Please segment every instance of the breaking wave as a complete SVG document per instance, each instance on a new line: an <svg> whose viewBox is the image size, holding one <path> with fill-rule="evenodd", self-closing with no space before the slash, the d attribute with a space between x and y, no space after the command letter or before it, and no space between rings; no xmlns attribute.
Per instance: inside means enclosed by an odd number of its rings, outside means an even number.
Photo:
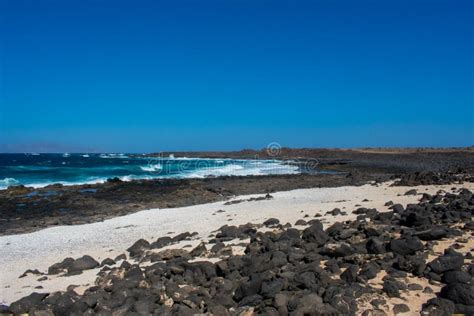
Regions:
<svg viewBox="0 0 474 316"><path fill-rule="evenodd" d="M163 169L162 165L158 163L159 164L152 164L145 166L140 166L140 169L147 172L154 172L161 171Z"/></svg>
<svg viewBox="0 0 474 316"><path fill-rule="evenodd" d="M19 183L19 181L13 178L5 178L1 180L0 181L0 189L5 189L9 187L7 186L18 185Z"/></svg>
<svg viewBox="0 0 474 316"><path fill-rule="evenodd" d="M118 178L124 181L128 181L144 179L171 178L198 178L228 176L249 176L279 174L292 174L301 172L298 166L286 164L282 161L272 160L252 160L221 158L216 159L202 158L152 158L144 156L127 156L123 154L72 154L65 158L63 154L44 154L37 156L18 154L0 154L0 173L3 179L0 178L0 190L16 185L23 185L33 187L42 187L54 184L71 185L103 183L112 178ZM126 157L128 159L113 159Z"/></svg>

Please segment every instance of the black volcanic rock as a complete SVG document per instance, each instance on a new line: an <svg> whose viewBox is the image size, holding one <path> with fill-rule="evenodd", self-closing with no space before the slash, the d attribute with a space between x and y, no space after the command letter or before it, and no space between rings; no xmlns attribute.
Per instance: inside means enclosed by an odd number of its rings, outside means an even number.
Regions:
<svg viewBox="0 0 474 316"><path fill-rule="evenodd" d="M82 257L74 260L67 268L68 274L76 273L85 270L93 269L99 267L99 263L94 259L90 256L86 255Z"/></svg>
<svg viewBox="0 0 474 316"><path fill-rule="evenodd" d="M340 215L342 214L341 210L338 208L334 208L333 210L326 212L326 215L331 215L335 216Z"/></svg>
<svg viewBox="0 0 474 316"><path fill-rule="evenodd" d="M100 264L100 267L102 267L106 265L107 265L111 266L116 264L116 263L113 259L109 258L104 259Z"/></svg>
<svg viewBox="0 0 474 316"><path fill-rule="evenodd" d="M432 298L422 305L422 308L421 315L428 316L441 316L450 315L454 314L455 308L455 304L451 301L446 299L440 298Z"/></svg>
<svg viewBox="0 0 474 316"><path fill-rule="evenodd" d="M418 227L427 228L432 226L432 218L430 212L419 206L409 205L405 211L402 214L401 224L408 227Z"/></svg>
<svg viewBox="0 0 474 316"><path fill-rule="evenodd" d="M328 239L328 235L324 232L323 227L321 222L317 221L309 227L304 230L302 235L302 239L306 241L314 243L321 246L325 244Z"/></svg>
<svg viewBox="0 0 474 316"><path fill-rule="evenodd" d="M404 211L404 207L400 204L395 204L390 207L395 213L403 213Z"/></svg>
<svg viewBox="0 0 474 316"><path fill-rule="evenodd" d="M126 250L130 253L130 257L135 257L143 255L143 254L146 250L150 249L150 243L147 241L143 239L141 239L136 242L129 248Z"/></svg>
<svg viewBox="0 0 474 316"><path fill-rule="evenodd" d="M269 227L273 227L279 224L281 222L278 219L274 218L270 218L263 222L263 225Z"/></svg>
<svg viewBox="0 0 474 316"><path fill-rule="evenodd" d="M352 283L357 281L357 279L359 268L357 265L351 265L340 275L340 279L346 282L347 283Z"/></svg>
<svg viewBox="0 0 474 316"><path fill-rule="evenodd" d="M436 227L424 231L418 232L414 235L416 236L421 239L421 240L426 241L438 240L447 236L447 234L446 230L442 227Z"/></svg>
<svg viewBox="0 0 474 316"><path fill-rule="evenodd" d="M445 286L441 289L440 296L444 298L448 299L452 301L456 304L470 305L474 305L474 284L457 283L453 283Z"/></svg>
<svg viewBox="0 0 474 316"><path fill-rule="evenodd" d="M295 226L304 226L308 224L308 222L302 219L300 219L295 222Z"/></svg>
<svg viewBox="0 0 474 316"><path fill-rule="evenodd" d="M27 269L23 274L18 277L21 278L25 277L30 274L37 275L41 275L42 273L37 269Z"/></svg>
<svg viewBox="0 0 474 316"><path fill-rule="evenodd" d="M395 304L393 308L393 313L396 315L401 313L405 313L410 311L410 308L405 304Z"/></svg>
<svg viewBox="0 0 474 316"><path fill-rule="evenodd" d="M320 254L329 256L330 257L343 257L351 255L355 253L356 251L352 246L346 243L342 242L343 243L327 243L321 248L320 253Z"/></svg>
<svg viewBox="0 0 474 316"><path fill-rule="evenodd" d="M383 291L390 297L400 297L400 295L399 291L402 290L406 289L406 286L402 283L393 279L389 278L388 278L384 280L383 287Z"/></svg>
<svg viewBox="0 0 474 316"><path fill-rule="evenodd" d="M230 315L250 313L257 315L304 315L317 313L327 315L346 315L378 313L389 297L400 297L401 291L421 291L422 287L405 279L414 275L434 283L440 281L447 283L438 294L428 287L422 292L439 296L423 305L422 315L448 315L454 313L473 314L472 275L474 266L462 263L470 257L463 254L467 251L454 245L428 264L424 261L433 251L436 241L428 241L424 246L420 239L436 240L441 234L435 230L440 228L459 245L464 245L470 226L474 201L466 191L463 195L439 193L442 197L423 195L423 201L399 212L364 211L357 220L336 223L324 231L321 221L312 220L304 231L276 224L276 229L257 231L262 225L223 226L216 234L211 251L207 251L207 244L202 243L190 252L183 249L169 249L161 251L148 251L154 247L141 239L131 247L136 257L117 265L102 267L94 284L82 294L75 293L72 285L66 292L58 292L38 297L29 297L1 310L14 309L34 315L115 315L140 314L187 315L213 313L217 315ZM99 264L90 257L75 259L69 258L50 267L51 272L61 273L67 270L79 273L85 268L95 267ZM245 247L245 252L235 256L222 241L240 238L239 244ZM382 299L371 299L372 310L361 310L357 303L365 294ZM382 270L388 274L384 276L382 290L371 286L370 280L379 275ZM398 313L407 312L407 306L399 303L389 312ZM198 261L195 256L214 258L220 256L218 262ZM178 242L168 237L160 240L161 245ZM194 234L184 233L178 239L183 240L191 238ZM71 267L84 260L76 272ZM427 222L433 223L434 227L425 227Z"/></svg>
<svg viewBox="0 0 474 316"><path fill-rule="evenodd" d="M427 265L423 257L418 255L414 255L412 256L399 256L394 264L394 267L399 270L409 272L415 275L416 276L421 276L425 270Z"/></svg>
<svg viewBox="0 0 474 316"><path fill-rule="evenodd" d="M464 262L464 260L463 256L457 255L448 255L444 255L439 257L435 259L428 264L432 271L439 274L443 273L447 271L455 270L459 270L462 266Z"/></svg>
<svg viewBox="0 0 474 316"><path fill-rule="evenodd" d="M366 247L368 253L375 254L381 254L386 253L386 244L376 237L372 237L367 240Z"/></svg>
<svg viewBox="0 0 474 316"><path fill-rule="evenodd" d="M414 254L418 251L422 250L424 247L419 238L417 237L407 237L409 238L391 240L390 244L389 245L391 251L397 254L404 255L410 255Z"/></svg>
<svg viewBox="0 0 474 316"><path fill-rule="evenodd" d="M200 256L206 252L207 250L205 243L201 243L197 246L190 252L191 256Z"/></svg>
<svg viewBox="0 0 474 316"><path fill-rule="evenodd" d="M372 261L373 262L368 262L361 270L359 275L363 277L367 280L375 278L377 274L381 271L381 267L376 263Z"/></svg>
<svg viewBox="0 0 474 316"><path fill-rule="evenodd" d="M73 258L67 257L69 258L65 258L62 262L54 264L48 268L48 274L51 275L58 274L67 270L74 260Z"/></svg>
<svg viewBox="0 0 474 316"><path fill-rule="evenodd" d="M44 298L48 296L48 294L44 293L38 293L34 292L34 293L22 298L19 300L12 303L9 308L9 311L16 315L25 314L29 313L30 309L34 306L40 303Z"/></svg>
<svg viewBox="0 0 474 316"><path fill-rule="evenodd" d="M462 271L448 271L443 274L442 278L442 282L447 284L456 283L468 283L472 281L472 277L469 273Z"/></svg>
<svg viewBox="0 0 474 316"><path fill-rule="evenodd" d="M175 243L185 240L189 240L192 237L198 234L197 233L197 232L192 233L186 232L185 232L177 235L172 238L172 241Z"/></svg>
<svg viewBox="0 0 474 316"><path fill-rule="evenodd" d="M163 248L164 247L170 245L174 242L172 238L168 236L164 236L166 237L161 237L159 238L154 242L150 244L150 248L155 249Z"/></svg>

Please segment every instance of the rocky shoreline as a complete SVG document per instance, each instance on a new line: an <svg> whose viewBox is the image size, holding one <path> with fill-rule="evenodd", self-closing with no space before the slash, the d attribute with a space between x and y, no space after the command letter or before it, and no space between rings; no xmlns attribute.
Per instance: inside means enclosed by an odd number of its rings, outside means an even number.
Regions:
<svg viewBox="0 0 474 316"><path fill-rule="evenodd" d="M324 229L320 214L303 217L295 223L282 223L276 218L270 218L261 223L252 223L236 226L224 225L206 242L202 242L192 249L172 248L175 243L196 238L194 233L190 232L150 240L140 239L128 248L127 254L104 260L100 263L90 256L66 259L51 266L44 278L59 274L66 276L79 274L101 266L95 285L79 291L71 285L66 292L44 293L40 290L2 308L3 313L42 315L151 315L193 315L200 314L221 315L355 315L391 315L396 314L449 315L455 313L470 315L474 313L473 257L474 209L474 196L469 190L453 188L450 192L440 191L432 195L411 190L404 194L419 196L419 202L405 206L386 201L390 211L380 212L375 209L360 207L350 211L357 219L337 222ZM350 210L334 209L328 214L335 217L342 216ZM42 273L32 269L25 274Z"/></svg>
<svg viewBox="0 0 474 316"><path fill-rule="evenodd" d="M114 178L104 184L69 186L53 185L37 189L19 186L0 191L0 235L27 233L54 226L83 224L97 222L147 209L178 207L226 200L234 196L246 194L261 194L305 188L334 187L353 185L361 185L372 182L378 183L395 178L402 178L403 185L436 184L464 181L471 181L474 173L474 154L469 150L405 152L379 153L344 150L289 149L283 148L276 159L288 159L301 166L303 173L295 175L228 177L197 179L140 180L124 182ZM226 153L174 153L191 157L250 158L257 156L261 158L269 158L267 152L263 150Z"/></svg>

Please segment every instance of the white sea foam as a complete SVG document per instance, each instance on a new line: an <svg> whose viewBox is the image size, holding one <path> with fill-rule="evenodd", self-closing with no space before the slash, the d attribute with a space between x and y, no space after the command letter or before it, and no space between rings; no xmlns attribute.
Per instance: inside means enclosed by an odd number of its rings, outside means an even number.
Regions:
<svg viewBox="0 0 474 316"><path fill-rule="evenodd" d="M161 171L162 169L162 165L158 163L159 164L150 164L146 166L140 166L140 169L144 171L150 172L154 172Z"/></svg>
<svg viewBox="0 0 474 316"><path fill-rule="evenodd" d="M169 178L203 178L211 176L240 176L259 175L282 174L295 174L300 172L298 166L289 165L273 160L235 160L231 163L222 166L229 159L218 159L213 162L220 165L216 166L211 163L200 166L198 164L198 169L190 170L183 169L179 173L169 174L158 172L163 170L163 166L158 163L150 164L143 166L139 166L140 169L147 172L155 172L155 175L131 175L118 177L123 181L128 181L144 179ZM43 187L54 184L61 184L66 186L75 185L103 183L110 177L93 177L80 181L49 181L34 183L27 183L25 186L36 188ZM22 184L15 178L6 178L0 181L0 190L6 189L9 186ZM17 168L23 168L31 170L41 170L58 168L62 167L32 166L18 166ZM194 158L175 158L175 160L194 160ZM110 169L121 169L120 167L114 166ZM195 160L211 160L199 158ZM105 167L96 167L100 169Z"/></svg>
<svg viewBox="0 0 474 316"><path fill-rule="evenodd" d="M129 158L128 156L122 153L117 153L119 154L114 153L110 153L108 154L100 154L99 158Z"/></svg>
<svg viewBox="0 0 474 316"><path fill-rule="evenodd" d="M9 187L7 186L15 185L19 184L19 181L13 178L5 178L1 180L0 181L0 189L5 189Z"/></svg>
<svg viewBox="0 0 474 316"><path fill-rule="evenodd" d="M45 182L37 183L27 184L24 186L35 188L40 188L55 184L60 184L66 186L80 185L91 184L95 184L102 183L106 182L107 178L96 178L98 179L94 179L83 181L73 182L63 181L59 181Z"/></svg>
<svg viewBox="0 0 474 316"><path fill-rule="evenodd" d="M140 180L150 180L155 179L160 177L147 176L129 175L128 176L123 176L118 178L121 180L127 182L127 181Z"/></svg>
<svg viewBox="0 0 474 316"><path fill-rule="evenodd" d="M210 176L241 176L258 175L281 174L294 174L299 172L296 166L285 165L278 163L266 163L262 164L249 162L249 163L244 165L236 164L231 164L220 167L209 167L197 170L195 170L183 175L184 177L189 178L204 178Z"/></svg>

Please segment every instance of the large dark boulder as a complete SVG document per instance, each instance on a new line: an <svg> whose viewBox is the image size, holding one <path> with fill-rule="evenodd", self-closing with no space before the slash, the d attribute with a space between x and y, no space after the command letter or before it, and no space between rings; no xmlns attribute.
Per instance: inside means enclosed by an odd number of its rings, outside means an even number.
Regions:
<svg viewBox="0 0 474 316"><path fill-rule="evenodd" d="M395 304L393 308L393 313L396 315L402 313L406 313L410 311L410 308L405 304Z"/></svg>
<svg viewBox="0 0 474 316"><path fill-rule="evenodd" d="M443 273L447 271L458 270L463 266L464 260L463 256L459 255L448 255L444 255L439 257L435 259L428 264L432 271L438 274L439 274Z"/></svg>
<svg viewBox="0 0 474 316"><path fill-rule="evenodd" d="M403 213L404 211L404 207L400 204L394 204L394 205L390 207L395 213Z"/></svg>
<svg viewBox="0 0 474 316"><path fill-rule="evenodd" d="M469 315L469 316L474 315L474 305L455 304L455 309L454 314Z"/></svg>
<svg viewBox="0 0 474 316"><path fill-rule="evenodd" d="M263 225L269 227L273 227L277 226L280 222L278 219L274 218L270 218L263 222Z"/></svg>
<svg viewBox="0 0 474 316"><path fill-rule="evenodd" d="M417 205L409 205L402 215L402 219L400 224L409 227L415 227L426 228L432 226L432 221L431 214L422 207Z"/></svg>
<svg viewBox="0 0 474 316"><path fill-rule="evenodd" d="M421 276L425 270L426 268L426 264L425 259L421 256L414 255L412 256L399 256L396 262L394 263L394 267L399 270L407 272L410 272L417 276Z"/></svg>
<svg viewBox="0 0 474 316"><path fill-rule="evenodd" d="M9 309L12 313L16 315L25 314L29 313L30 309L34 306L40 303L44 298L48 296L48 294L44 293L37 293L35 292L25 297L24 297L17 301L12 303L9 308Z"/></svg>
<svg viewBox="0 0 474 316"><path fill-rule="evenodd" d="M300 219L295 222L295 226L304 226L308 225L308 222L302 219Z"/></svg>
<svg viewBox="0 0 474 316"><path fill-rule="evenodd" d="M234 296L234 300L238 302L242 300L246 297L258 294L260 292L262 284L262 278L258 275L253 275L250 280L239 285L235 291Z"/></svg>
<svg viewBox="0 0 474 316"><path fill-rule="evenodd" d="M426 316L440 316L451 315L454 313L455 309L455 304L451 301L446 299L440 298L432 298L422 305L422 308L421 315Z"/></svg>
<svg viewBox="0 0 474 316"><path fill-rule="evenodd" d="M335 244L337 243L326 244L321 248L320 253L320 254L329 256L330 257L343 257L351 255L355 253L356 251L352 246L344 242Z"/></svg>
<svg viewBox="0 0 474 316"><path fill-rule="evenodd" d="M469 273L462 271L448 271L443 274L442 278L442 282L447 284L456 283L469 283L472 279L471 275Z"/></svg>
<svg viewBox="0 0 474 316"><path fill-rule="evenodd" d="M282 279L276 279L274 280L268 281L264 281L261 286L261 290L260 293L264 298L274 298L276 294L280 292L283 288L286 282Z"/></svg>
<svg viewBox="0 0 474 316"><path fill-rule="evenodd" d="M314 223L309 227L304 230L302 235L302 239L308 242L311 242L316 244L320 246L324 245L328 240L329 237L323 229L322 223L318 221Z"/></svg>
<svg viewBox="0 0 474 316"><path fill-rule="evenodd" d="M340 279L346 282L347 283L352 283L357 281L357 279L359 268L357 265L351 265L340 275Z"/></svg>
<svg viewBox="0 0 474 316"><path fill-rule="evenodd" d="M86 255L82 257L75 260L69 265L68 269L68 273L72 273L81 271L86 270L93 269L100 266L98 262L90 256Z"/></svg>
<svg viewBox="0 0 474 316"><path fill-rule="evenodd" d="M383 287L383 291L390 297L400 297L400 295L399 291L402 290L406 289L406 288L405 284L390 278L388 278L384 280Z"/></svg>
<svg viewBox="0 0 474 316"><path fill-rule="evenodd" d="M232 239L237 238L240 236L240 232L238 228L239 227L233 226L224 225L219 229L220 231L216 234L216 238L228 238L229 240Z"/></svg>
<svg viewBox="0 0 474 316"><path fill-rule="evenodd" d="M150 243L147 241L143 239L141 239L136 242L129 248L126 250L130 253L130 257L137 257L143 255L143 254L146 250L150 249Z"/></svg>
<svg viewBox="0 0 474 316"><path fill-rule="evenodd" d="M335 237L339 235L343 232L345 228L343 223L339 222L337 222L335 223L326 229L326 233L331 237Z"/></svg>
<svg viewBox="0 0 474 316"><path fill-rule="evenodd" d="M161 237L159 238L154 242L150 245L150 248L154 249L158 248L162 248L166 246L170 245L174 242L172 238L168 236L164 236L166 237Z"/></svg>
<svg viewBox="0 0 474 316"><path fill-rule="evenodd" d="M401 255L410 255L414 254L418 251L423 250L424 246L423 245L418 237L407 237L409 238L391 240L390 244L390 250L395 253Z"/></svg>
<svg viewBox="0 0 474 316"><path fill-rule="evenodd" d="M374 261L370 261L364 265L359 274L359 275L363 277L367 280L375 278L377 274L381 271L381 267L376 263Z"/></svg>
<svg viewBox="0 0 474 316"><path fill-rule="evenodd" d="M385 243L376 237L372 237L368 239L366 245L367 252L371 254L382 254L386 252L386 247Z"/></svg>
<svg viewBox="0 0 474 316"><path fill-rule="evenodd" d="M205 284L213 278L217 276L216 266L208 261L199 261L195 262L181 264L185 270L184 274L186 279L200 285Z"/></svg>
<svg viewBox="0 0 474 316"><path fill-rule="evenodd" d="M472 284L457 283L453 283L445 286L441 289L440 296L450 300L457 304L470 305L474 305L474 285Z"/></svg>
<svg viewBox="0 0 474 316"><path fill-rule="evenodd" d="M53 309L54 314L57 315L68 315L72 314L72 310L74 302L74 301L70 294L68 293L63 293L55 302Z"/></svg>
<svg viewBox="0 0 474 316"><path fill-rule="evenodd" d="M53 264L53 265L48 268L48 274L53 275L58 274L67 270L74 260L73 258L67 257L69 258L65 258L62 262Z"/></svg>
<svg viewBox="0 0 474 316"><path fill-rule="evenodd" d="M416 236L422 240L426 241L437 240L438 240L447 236L447 234L446 230L442 227L436 227L434 228L433 228L416 233L415 236Z"/></svg>
<svg viewBox="0 0 474 316"><path fill-rule="evenodd" d="M100 263L100 267L107 266L105 265L112 266L116 264L116 261L110 258L107 258L101 261L103 262Z"/></svg>

